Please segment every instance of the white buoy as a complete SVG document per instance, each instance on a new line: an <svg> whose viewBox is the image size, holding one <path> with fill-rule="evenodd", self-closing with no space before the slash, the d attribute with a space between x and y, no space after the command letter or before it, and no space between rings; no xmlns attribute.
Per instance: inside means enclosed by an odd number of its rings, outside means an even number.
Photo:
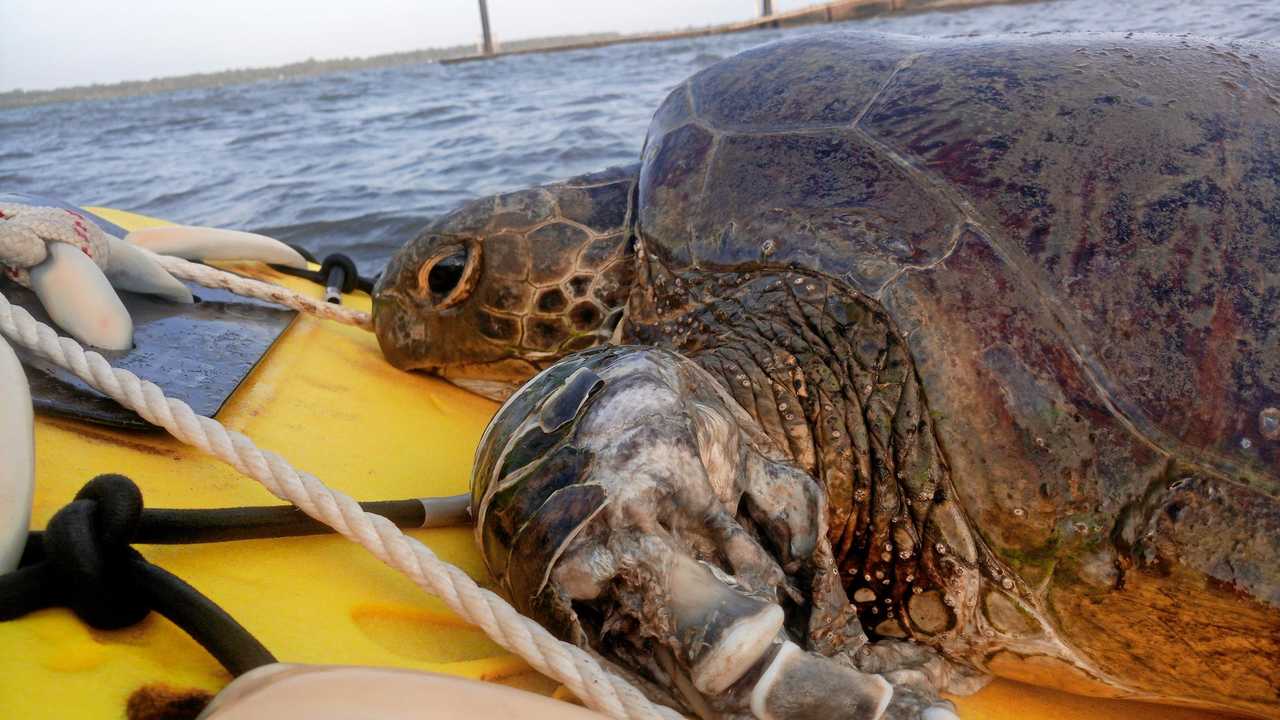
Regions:
<svg viewBox="0 0 1280 720"><path fill-rule="evenodd" d="M133 328L130 316L108 280L95 263L75 246L59 242L49 244L47 260L29 270L31 287L54 323L82 342L106 350L126 350L132 346Z"/></svg>
<svg viewBox="0 0 1280 720"><path fill-rule="evenodd" d="M175 256L190 260L242 260L257 261L305 269L307 265L305 258L287 245L273 238L259 234L230 230L191 226L174 225L134 230L124 237L126 241L160 254Z"/></svg>
<svg viewBox="0 0 1280 720"><path fill-rule="evenodd" d="M28 383L18 358L4 339L0 337L0 574L7 573L17 568L27 538L34 490L34 452L32 403Z"/></svg>

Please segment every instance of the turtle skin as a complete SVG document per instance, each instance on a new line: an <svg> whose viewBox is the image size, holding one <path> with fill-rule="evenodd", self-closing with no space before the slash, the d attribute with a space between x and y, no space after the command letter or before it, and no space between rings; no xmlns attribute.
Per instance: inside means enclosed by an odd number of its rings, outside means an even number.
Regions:
<svg viewBox="0 0 1280 720"><path fill-rule="evenodd" d="M675 349L708 368L826 490L832 507L828 533L853 600L890 581L902 611L884 634L922 640L989 672L1080 692L1219 706L1280 718L1280 213L1280 53L1267 45L1180 37L1093 34L933 40L836 32L766 45L714 65L677 87L658 109L644 147L637 206L641 284L632 295L623 339ZM867 628L877 627L876 602L859 604ZM917 547L908 562L895 553Z"/></svg>

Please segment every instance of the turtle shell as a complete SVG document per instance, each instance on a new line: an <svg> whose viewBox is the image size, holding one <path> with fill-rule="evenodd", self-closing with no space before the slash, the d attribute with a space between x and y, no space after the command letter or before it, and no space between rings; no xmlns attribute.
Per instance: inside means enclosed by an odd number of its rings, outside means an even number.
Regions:
<svg viewBox="0 0 1280 720"><path fill-rule="evenodd" d="M827 307L839 307L841 292L879 304L910 351L964 516L990 549L1025 581L1044 588L1061 635L1116 677L1132 677L1134 648L1154 669L1139 681L1147 693L1182 693L1179 677L1244 678L1251 658L1213 649L1242 637L1273 637L1280 597L1280 278L1280 98L1280 50L1266 45L1163 36L1059 35L926 40L836 32L761 47L708 68L674 90L655 115L644 151L637 201L637 237L654 286L633 306L635 318L661 318L681 284L660 282L673 273L687 288L712 273L819 274L830 280ZM1274 674L1196 692L1274 703ZM1186 619L1219 615L1225 597L1242 598L1229 613L1239 632L1185 636ZM814 334L797 326L797 344ZM1164 652L1189 644L1197 653Z"/></svg>
<svg viewBox="0 0 1280 720"><path fill-rule="evenodd" d="M1085 478L1080 503L1131 496L1169 456L1186 459L1273 495L1280 494L1280 217L1280 101L1271 89L1280 67L1278 50L1262 44L1219 44L1183 37L1094 34L989 37L936 40L844 32L810 36L757 48L705 69L674 90L655 114L646 143L638 193L637 231L648 258L678 271L798 268L821 273L883 304L910 346L937 415L954 419L941 427L957 471L999 488L1024 477ZM992 501L998 528L1022 539L1046 539L1063 507L1032 494Z"/></svg>

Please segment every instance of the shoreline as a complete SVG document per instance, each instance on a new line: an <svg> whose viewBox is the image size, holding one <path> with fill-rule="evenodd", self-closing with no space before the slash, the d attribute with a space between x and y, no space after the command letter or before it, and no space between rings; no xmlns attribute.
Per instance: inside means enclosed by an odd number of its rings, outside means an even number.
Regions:
<svg viewBox="0 0 1280 720"><path fill-rule="evenodd" d="M837 0L755 19L682 30L620 35L603 39L536 48L500 49L491 54L475 54L438 60L442 64L454 64L499 59L504 57L597 48L623 44L667 41L818 24L849 22L891 14L899 14L952 11L987 6L1034 3L1042 0Z"/></svg>
<svg viewBox="0 0 1280 720"><path fill-rule="evenodd" d="M682 30L635 34L601 33L569 35L511 41L493 54L478 54L471 44L383 54L361 58L313 59L279 66L237 69L105 84L95 84L45 90L16 90L0 92L0 111L54 104L106 100L272 81L280 81L353 71L427 63L453 64L497 59L513 56L591 49L621 44L657 42L807 25L853 21L889 14L958 10L984 6L1029 3L1039 0L837 0L760 18Z"/></svg>
<svg viewBox="0 0 1280 720"><path fill-rule="evenodd" d="M0 111L51 104L106 100L237 85L268 81L281 81L354 71L440 62L450 58L466 57L475 51L474 45L457 45L445 47L396 52L363 57L347 57L322 60L313 59L276 66L241 68L102 84L81 85L43 90L15 90L0 92ZM510 42L515 52L529 52L562 47L571 44L607 41L622 36L617 33L595 33L535 38Z"/></svg>

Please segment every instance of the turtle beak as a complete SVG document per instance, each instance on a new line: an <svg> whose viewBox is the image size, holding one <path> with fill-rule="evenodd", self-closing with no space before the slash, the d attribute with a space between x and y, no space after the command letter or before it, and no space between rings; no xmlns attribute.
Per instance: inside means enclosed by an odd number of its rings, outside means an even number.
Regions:
<svg viewBox="0 0 1280 720"><path fill-rule="evenodd" d="M383 287L381 281L375 289L373 315L374 331L386 361L398 369L408 371L423 371L439 375L452 384L491 400L502 401L511 395L523 382L537 373L539 369L529 362L518 358L506 357L480 359L477 352L477 362L450 362L448 349L465 349L465 343L450 343L446 338L448 333L440 327L439 318L417 309L415 303L402 297L396 290Z"/></svg>
<svg viewBox="0 0 1280 720"><path fill-rule="evenodd" d="M416 256L411 243L392 257L374 287L372 312L374 329L381 351L389 363L401 370L419 369L424 367L420 357L427 340L426 321L413 298L405 296L403 289L409 272L407 268L413 267Z"/></svg>
<svg viewBox="0 0 1280 720"><path fill-rule="evenodd" d="M383 355L391 365L402 370L431 369L412 348L425 346L427 340L424 322L410 308L406 308L404 300L396 291L382 287L381 281L374 294L373 309L374 332Z"/></svg>
<svg viewBox="0 0 1280 720"><path fill-rule="evenodd" d="M449 383L487 399L497 402L504 402L519 389L522 383L467 378L463 377L451 377L446 374L445 378Z"/></svg>

